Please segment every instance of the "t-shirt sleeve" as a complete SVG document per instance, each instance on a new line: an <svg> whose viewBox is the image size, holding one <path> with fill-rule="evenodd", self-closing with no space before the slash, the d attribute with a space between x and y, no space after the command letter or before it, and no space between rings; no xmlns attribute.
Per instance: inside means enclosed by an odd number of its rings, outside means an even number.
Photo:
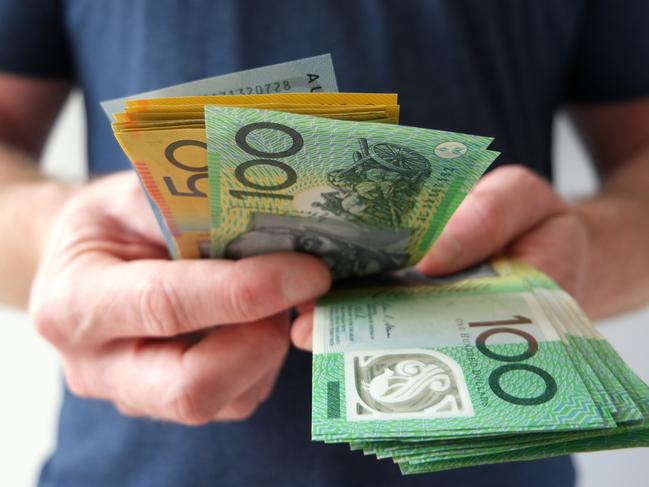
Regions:
<svg viewBox="0 0 649 487"><path fill-rule="evenodd" d="M585 0L583 20L574 55L567 96L570 101L578 102L617 101L649 96L649 0Z"/></svg>
<svg viewBox="0 0 649 487"><path fill-rule="evenodd" d="M61 78L68 78L72 76L72 63L64 25L62 8L60 0L0 0L0 72L7 72L40 77Z"/></svg>

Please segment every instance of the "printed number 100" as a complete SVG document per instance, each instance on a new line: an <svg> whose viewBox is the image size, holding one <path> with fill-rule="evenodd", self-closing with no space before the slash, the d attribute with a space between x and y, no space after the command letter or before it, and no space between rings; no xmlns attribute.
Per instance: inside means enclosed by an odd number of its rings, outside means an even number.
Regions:
<svg viewBox="0 0 649 487"><path fill-rule="evenodd" d="M524 325L533 323L530 319L523 316L517 315L510 320L475 322L470 322L468 327L493 327L481 333L476 339L476 346L482 354L495 360L508 363L493 370L489 377L489 384L491 389L499 398L516 405L530 406L539 405L551 400L557 394L557 384L553 377L547 372L539 367L521 362L533 357L538 351L538 341L530 334L516 328L508 328L507 325ZM535 397L517 397L505 391L501 385L501 379L507 372L524 371L535 374L543 380L545 387L543 391ZM501 333L507 333L519 336L527 342L527 350L517 355L503 355L488 348L486 341L489 337Z"/></svg>
<svg viewBox="0 0 649 487"><path fill-rule="evenodd" d="M278 159L292 156L298 153L304 146L303 137L294 129L281 124L269 122L257 122L245 126L238 130L235 136L235 141L238 147L246 153L257 158L243 162L235 168L235 178L244 186L257 191L238 190L230 189L230 195L241 200L247 197L266 197L289 200L293 199L292 195L276 192L292 187L297 181L297 174L294 169L284 162ZM248 143L247 138L253 131L262 129L278 130L291 138L291 147L277 152L268 152L256 149ZM284 173L284 180L276 184L269 185L261 184L251 180L247 175L247 171L258 166L270 166Z"/></svg>

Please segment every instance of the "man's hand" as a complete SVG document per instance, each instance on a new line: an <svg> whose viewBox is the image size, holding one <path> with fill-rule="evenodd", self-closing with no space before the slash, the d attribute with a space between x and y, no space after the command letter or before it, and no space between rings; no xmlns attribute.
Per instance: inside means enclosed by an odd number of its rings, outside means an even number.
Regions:
<svg viewBox="0 0 649 487"><path fill-rule="evenodd" d="M246 418L270 394L289 345L288 309L324 294L331 283L327 267L316 258L297 254L277 254L233 261L169 261L160 233L134 173L122 173L96 182L71 197L61 211L50 237L32 289L30 311L38 331L58 349L62 356L66 379L72 392L80 396L111 400L123 412L130 415L147 416L189 424Z"/></svg>
<svg viewBox="0 0 649 487"><path fill-rule="evenodd" d="M578 214L566 205L547 182L523 166L505 166L488 174L478 182L451 218L441 235L427 254L417 266L418 270L428 275L437 276L456 272L478 263L501 251L529 262L555 279L558 284L580 300L584 294L584 286L588 279L588 259L590 248L587 227ZM303 306L301 314L292 329L292 339L296 346L310 351L312 332L312 307Z"/></svg>
<svg viewBox="0 0 649 487"><path fill-rule="evenodd" d="M649 120L649 99L604 104L571 106L569 111L592 156L602 180L599 194L571 206L565 204L546 181L523 167L509 166L495 170L480 180L452 217L440 237L416 268L429 275L443 275L463 269L502 251L529 262L552 277L578 300L588 315L594 319L608 317L649 303ZM313 303L300 306L301 314L292 329L292 341L300 348L311 349Z"/></svg>
<svg viewBox="0 0 649 487"><path fill-rule="evenodd" d="M508 255L525 260L550 276L563 288L579 300L583 296L584 284L588 280L587 271L589 244L587 227L578 214L565 204L546 181L522 166L507 166L494 170L479 181L458 209L432 248L417 266L419 271L432 276L450 274L479 263L504 250Z"/></svg>

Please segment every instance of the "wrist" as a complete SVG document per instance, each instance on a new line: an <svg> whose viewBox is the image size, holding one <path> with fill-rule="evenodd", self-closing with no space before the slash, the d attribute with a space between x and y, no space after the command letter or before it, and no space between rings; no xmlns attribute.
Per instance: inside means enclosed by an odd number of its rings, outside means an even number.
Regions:
<svg viewBox="0 0 649 487"><path fill-rule="evenodd" d="M0 303L23 308L28 302L31 283L40 263L45 248L58 214L65 203L76 192L75 188L58 182L41 179L13 183L0 193L0 226L3 236L0 259Z"/></svg>
<svg viewBox="0 0 649 487"><path fill-rule="evenodd" d="M30 188L25 188L31 196L31 201L38 201L41 206L41 210L35 215L31 225L31 236L33 261L38 265L46 248L48 242L52 237L52 233L59 216L62 210L66 205L80 190L79 186L59 182L50 180L47 180L32 184Z"/></svg>

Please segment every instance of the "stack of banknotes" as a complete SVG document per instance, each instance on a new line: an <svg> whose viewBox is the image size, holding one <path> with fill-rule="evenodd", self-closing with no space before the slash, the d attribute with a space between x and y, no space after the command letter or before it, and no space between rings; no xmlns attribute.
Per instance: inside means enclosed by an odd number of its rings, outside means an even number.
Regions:
<svg viewBox="0 0 649 487"><path fill-rule="evenodd" d="M634 374L606 340L593 327L576 302L547 276L518 261L499 259L468 274L433 281L404 271L389 277L354 283L354 287L332 291L316 308L313 338L313 439L332 443L347 442L354 449L395 461L405 475L507 461L528 460L577 452L649 446L649 388Z"/></svg>
<svg viewBox="0 0 649 487"><path fill-rule="evenodd" d="M350 443L352 449L396 461L404 473L417 473L494 462L529 459L572 452L649 445L649 390L591 325L575 301L541 273L521 263L500 259L469 274L431 281L408 270L430 248L461 201L498 154L488 149L492 138L398 125L399 107L396 94L338 93L331 58L327 55L189 83L103 103L117 139L137 171L174 258L238 258L280 251L306 252L324 259L337 283L332 292L317 303L314 327L313 388L313 440Z"/></svg>

